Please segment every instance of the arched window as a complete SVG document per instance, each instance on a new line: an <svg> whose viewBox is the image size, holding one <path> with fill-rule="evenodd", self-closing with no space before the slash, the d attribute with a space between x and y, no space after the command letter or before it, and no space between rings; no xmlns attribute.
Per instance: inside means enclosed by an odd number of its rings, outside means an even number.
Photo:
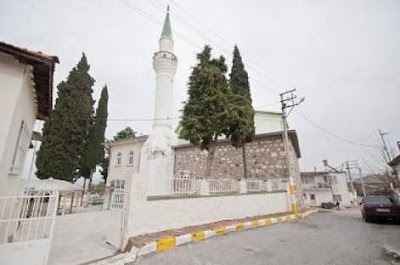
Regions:
<svg viewBox="0 0 400 265"><path fill-rule="evenodd" d="M120 151L117 155L117 165L121 165L122 159L122 155Z"/></svg>
<svg viewBox="0 0 400 265"><path fill-rule="evenodd" d="M130 151L129 154L128 164L131 165L133 165L134 157L134 152L132 151Z"/></svg>

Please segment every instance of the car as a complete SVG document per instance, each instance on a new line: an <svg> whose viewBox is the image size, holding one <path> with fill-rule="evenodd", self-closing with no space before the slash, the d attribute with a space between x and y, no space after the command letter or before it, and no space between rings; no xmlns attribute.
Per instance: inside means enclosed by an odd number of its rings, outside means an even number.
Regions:
<svg viewBox="0 0 400 265"><path fill-rule="evenodd" d="M371 222L373 220L393 218L400 220L400 205L395 202L390 196L367 196L362 198L361 205L362 205L361 210L362 215L363 219L367 222Z"/></svg>

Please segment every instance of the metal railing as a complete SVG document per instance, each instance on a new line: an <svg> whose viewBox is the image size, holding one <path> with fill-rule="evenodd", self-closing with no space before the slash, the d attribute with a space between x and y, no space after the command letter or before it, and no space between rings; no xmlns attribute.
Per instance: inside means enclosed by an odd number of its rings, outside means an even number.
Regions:
<svg viewBox="0 0 400 265"><path fill-rule="evenodd" d="M209 185L209 190L210 194L218 194L231 193L235 193L239 192L239 183L237 180L231 179L205 179L205 181L207 181Z"/></svg>
<svg viewBox="0 0 400 265"><path fill-rule="evenodd" d="M51 238L53 233L58 201L58 192L54 192L50 194L30 194L19 196L0 197L0 244L5 243L34 240L46 238Z"/></svg>
<svg viewBox="0 0 400 265"><path fill-rule="evenodd" d="M199 193L199 183L197 179L189 177L182 177L180 178L170 178L159 181L155 183L149 183L148 196L191 196Z"/></svg>
<svg viewBox="0 0 400 265"><path fill-rule="evenodd" d="M124 205L125 191L123 188L118 188L120 189L115 189L112 191L111 192L110 209L113 210L122 210Z"/></svg>
<svg viewBox="0 0 400 265"><path fill-rule="evenodd" d="M249 193L250 192L267 191L267 186L265 181L264 180L254 179L246 179L246 189Z"/></svg>
<svg viewBox="0 0 400 265"><path fill-rule="evenodd" d="M205 196L210 195L243 193L260 192L287 191L288 187L287 181L281 180L275 180L267 181L259 179L244 179L240 180L225 178L203 178L199 179L192 177L180 177L174 178L160 180L155 183L149 183L148 192L148 196L152 197L163 196Z"/></svg>

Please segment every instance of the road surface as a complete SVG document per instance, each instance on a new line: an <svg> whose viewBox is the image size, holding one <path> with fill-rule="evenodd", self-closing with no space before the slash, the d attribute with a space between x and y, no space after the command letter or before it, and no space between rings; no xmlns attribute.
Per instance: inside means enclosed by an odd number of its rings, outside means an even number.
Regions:
<svg viewBox="0 0 400 265"><path fill-rule="evenodd" d="M391 264L392 259L385 253L385 248L391 248L400 249L400 225L392 223L366 223L361 219L359 210L347 210L343 211L318 213L295 223L287 223L245 231L232 233L224 236L215 237L201 242L188 244L167 252L140 257L134 264L141 265L163 265L167 264L220 265L266 264L277 265L287 264L328 265L364 265L369 264L374 265Z"/></svg>

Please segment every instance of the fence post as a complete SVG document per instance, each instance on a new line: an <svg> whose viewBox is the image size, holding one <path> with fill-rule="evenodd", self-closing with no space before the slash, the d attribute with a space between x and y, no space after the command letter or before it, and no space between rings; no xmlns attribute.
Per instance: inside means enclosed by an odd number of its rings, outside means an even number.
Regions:
<svg viewBox="0 0 400 265"><path fill-rule="evenodd" d="M271 181L266 181L266 191L268 192L272 192L272 185Z"/></svg>
<svg viewBox="0 0 400 265"><path fill-rule="evenodd" d="M240 179L239 182L239 193L244 194L242 193L247 193L246 179Z"/></svg>
<svg viewBox="0 0 400 265"><path fill-rule="evenodd" d="M208 181L204 179L200 179L202 180L199 180L200 184L200 194L201 196L205 196L210 194L210 186Z"/></svg>

